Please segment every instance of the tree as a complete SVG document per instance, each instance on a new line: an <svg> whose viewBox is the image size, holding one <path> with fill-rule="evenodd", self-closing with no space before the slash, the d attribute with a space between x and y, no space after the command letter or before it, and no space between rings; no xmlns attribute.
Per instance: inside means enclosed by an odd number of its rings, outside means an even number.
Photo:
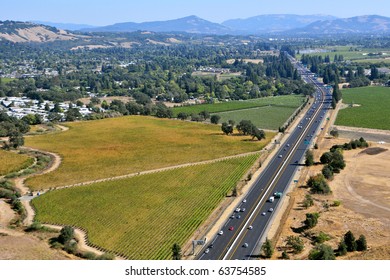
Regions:
<svg viewBox="0 0 390 280"><path fill-rule="evenodd" d="M320 216L319 213L306 213L306 220L304 222L306 228L309 229L315 227L317 225L319 216Z"/></svg>
<svg viewBox="0 0 390 280"><path fill-rule="evenodd" d="M298 236L288 236L287 238L287 242L286 244L292 248L295 254L297 254L303 251L304 247L304 243L302 239Z"/></svg>
<svg viewBox="0 0 390 280"><path fill-rule="evenodd" d="M186 120L188 118L188 114L184 112L180 112L179 114L178 112L177 118L181 120Z"/></svg>
<svg viewBox="0 0 390 280"><path fill-rule="evenodd" d="M333 172L333 168L329 165L325 165L322 170L322 173L324 177L328 180L334 179L333 178L334 174Z"/></svg>
<svg viewBox="0 0 390 280"><path fill-rule="evenodd" d="M350 252L356 251L357 247L356 241L354 236L352 232L350 231L348 231L344 236L344 241L347 247L347 251Z"/></svg>
<svg viewBox="0 0 390 280"><path fill-rule="evenodd" d="M236 127L239 132L244 135L252 135L253 130L255 127L250 120L241 120L237 126Z"/></svg>
<svg viewBox="0 0 390 280"><path fill-rule="evenodd" d="M366 239L364 235L360 235L358 240L356 240L357 250L358 251L366 251L367 249L367 244Z"/></svg>
<svg viewBox="0 0 390 280"><path fill-rule="evenodd" d="M306 153L305 158L306 158L305 160L305 164L306 166L310 166L314 165L314 158L313 154L309 149Z"/></svg>
<svg viewBox="0 0 390 280"><path fill-rule="evenodd" d="M218 115L212 115L210 119L211 123L215 124L219 124L218 123L221 117Z"/></svg>
<svg viewBox="0 0 390 280"><path fill-rule="evenodd" d="M69 226L66 226L61 229L60 234L57 239L59 243L64 244L68 243L68 242L74 238L74 230L73 228Z"/></svg>
<svg viewBox="0 0 390 280"><path fill-rule="evenodd" d="M66 121L74 121L78 119L81 119L82 117L81 113L79 112L78 108L71 108L65 113L65 117Z"/></svg>
<svg viewBox="0 0 390 280"><path fill-rule="evenodd" d="M172 259L175 260L181 260L182 256L181 248L179 244L175 243L174 245L173 243L172 250Z"/></svg>
<svg viewBox="0 0 390 280"><path fill-rule="evenodd" d="M307 186L310 188L312 193L316 193L327 194L331 192L330 188L328 184L325 179L324 175L322 174L318 174L314 176L311 176L307 182Z"/></svg>
<svg viewBox="0 0 390 280"><path fill-rule="evenodd" d="M309 255L309 259L312 260L335 260L335 257L333 249L328 245L324 244L321 244L314 249L310 251Z"/></svg>
<svg viewBox="0 0 390 280"><path fill-rule="evenodd" d="M221 129L223 132L224 133L227 135L232 134L233 132L233 126L225 122L223 123L222 124Z"/></svg>
<svg viewBox="0 0 390 280"><path fill-rule="evenodd" d="M173 117L173 113L172 109L167 107L164 103L160 102L159 101L156 105L156 117L161 118L171 118Z"/></svg>
<svg viewBox="0 0 390 280"><path fill-rule="evenodd" d="M24 145L24 139L23 134L18 131L13 131L13 132L9 134L9 147L16 149L17 148Z"/></svg>
<svg viewBox="0 0 390 280"><path fill-rule="evenodd" d="M320 162L323 164L327 164L331 162L332 160L332 153L330 152L325 152L325 154L324 152L320 158Z"/></svg>
<svg viewBox="0 0 390 280"><path fill-rule="evenodd" d="M261 141L261 140L266 138L265 132L264 131L259 129L256 127L254 127L252 131L252 134L251 134L253 138L257 138L257 140Z"/></svg>
<svg viewBox="0 0 390 280"><path fill-rule="evenodd" d="M208 111L204 110L200 112L199 115L200 116L204 119L202 120L205 120L209 118L210 118L210 113Z"/></svg>
<svg viewBox="0 0 390 280"><path fill-rule="evenodd" d="M262 250L266 258L271 258L273 254L274 251L272 243L267 237L266 240L262 246Z"/></svg>

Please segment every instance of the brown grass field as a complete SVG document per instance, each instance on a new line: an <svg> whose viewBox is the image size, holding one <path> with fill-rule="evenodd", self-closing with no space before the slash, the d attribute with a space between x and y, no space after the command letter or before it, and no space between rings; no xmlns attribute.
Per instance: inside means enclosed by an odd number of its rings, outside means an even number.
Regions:
<svg viewBox="0 0 390 280"><path fill-rule="evenodd" d="M27 180L27 185L32 189L42 189L106 178L187 163L196 162L261 150L275 134L267 132L267 139L262 141L253 141L247 136L224 136L219 127L221 126L137 116L119 118L85 122L68 123L69 131L35 136L26 138L25 145L31 147L56 153L62 157L62 163L56 171L43 175L34 177Z"/></svg>
<svg viewBox="0 0 390 280"><path fill-rule="evenodd" d="M0 150L0 176L6 175L6 174L18 171L29 166L33 162L33 158L23 154L18 154L14 152L4 151L5 150Z"/></svg>

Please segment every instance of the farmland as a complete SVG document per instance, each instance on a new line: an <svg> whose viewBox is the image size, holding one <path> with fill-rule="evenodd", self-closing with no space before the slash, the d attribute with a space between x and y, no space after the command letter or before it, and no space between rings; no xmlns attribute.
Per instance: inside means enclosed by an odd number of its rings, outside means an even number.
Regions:
<svg viewBox="0 0 390 280"><path fill-rule="evenodd" d="M172 245L176 243L183 245L247 171L259 155L254 155L231 159L209 164L199 165L112 181L84 186L51 191L32 201L37 210L36 220L42 222L75 225L88 230L88 236L91 243L125 256L130 259L170 259Z"/></svg>
<svg viewBox="0 0 390 280"><path fill-rule="evenodd" d="M334 47L327 47L323 49L328 51L326 52L315 52L307 54L312 56L319 55L324 58L328 54L332 62L335 55L340 56L341 54L344 58L344 60L363 62L366 60L368 61L374 59L378 62L380 61L385 62L389 62L385 60L390 57L390 49L386 50L380 49L360 49L357 47L352 47L352 50L350 50L351 46L338 46ZM297 54L297 59L301 59L301 54ZM383 53L380 56L379 53Z"/></svg>
<svg viewBox="0 0 390 280"><path fill-rule="evenodd" d="M225 112L219 113L222 122L226 122L229 120L233 120L237 123L244 119L247 120L251 120L253 124L262 129L276 130L283 125L286 120L291 116L296 109L297 108L293 107L265 106L267 107L262 107L247 109Z"/></svg>
<svg viewBox="0 0 390 280"><path fill-rule="evenodd" d="M390 108L388 104L390 104L390 88L386 87L363 87L365 88L348 89L342 91L343 97L343 103L348 104L354 104L354 106L339 111L338 116L336 121L336 125L369 128L375 129L390 130L390 123L389 118L390 112Z"/></svg>
<svg viewBox="0 0 390 280"><path fill-rule="evenodd" d="M248 136L231 137L223 135L219 126L171 120L167 120L137 116L119 118L85 122L68 123L69 130L64 132L28 137L25 145L36 148L57 153L61 156L62 162L59 168L53 172L27 179L27 185L32 189L42 189L128 174L186 163L203 161L222 157L261 150L275 134L267 133L267 139L260 142L256 141L246 141Z"/></svg>
<svg viewBox="0 0 390 280"><path fill-rule="evenodd" d="M0 150L0 176L6 175L6 174L18 171L31 165L33 161L33 158L23 154L18 154L11 152Z"/></svg>
<svg viewBox="0 0 390 280"><path fill-rule="evenodd" d="M242 101L234 101L226 102L211 104L205 104L188 106L178 107L173 108L173 111L176 116L180 112L184 112L188 114L197 113L205 110L211 113L216 113L230 111L245 109L261 107L272 105L272 106L291 107L297 108L304 102L304 97L299 95L290 95L286 96L282 96L268 97L263 98L253 99Z"/></svg>

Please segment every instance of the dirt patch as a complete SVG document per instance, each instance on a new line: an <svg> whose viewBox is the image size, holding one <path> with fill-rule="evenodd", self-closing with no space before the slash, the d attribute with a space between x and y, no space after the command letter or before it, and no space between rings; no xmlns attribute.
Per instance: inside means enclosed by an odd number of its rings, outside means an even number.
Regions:
<svg viewBox="0 0 390 280"><path fill-rule="evenodd" d="M14 212L11 208L9 204L7 204L4 200L0 200L0 232L2 228L6 228L10 223L16 216Z"/></svg>
<svg viewBox="0 0 390 280"><path fill-rule="evenodd" d="M62 251L58 250L51 249L47 242L43 242L39 237L30 235L17 236L5 235L0 235L0 259L3 260L63 260L78 259Z"/></svg>

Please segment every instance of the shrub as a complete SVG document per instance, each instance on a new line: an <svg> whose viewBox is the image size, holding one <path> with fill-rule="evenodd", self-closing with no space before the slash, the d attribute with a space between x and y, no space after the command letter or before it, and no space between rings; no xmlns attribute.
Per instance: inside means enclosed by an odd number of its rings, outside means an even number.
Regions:
<svg viewBox="0 0 390 280"><path fill-rule="evenodd" d="M344 241L347 247L347 251L350 252L356 251L357 247L356 241L354 236L352 232L350 231L348 231L344 236Z"/></svg>
<svg viewBox="0 0 390 280"><path fill-rule="evenodd" d="M330 236L327 234L321 231L315 238L316 243L324 243L326 241L330 240Z"/></svg>
<svg viewBox="0 0 390 280"><path fill-rule="evenodd" d="M317 225L319 216L320 216L319 213L306 213L306 220L304 222L306 229L309 229L315 227Z"/></svg>
<svg viewBox="0 0 390 280"><path fill-rule="evenodd" d="M309 259L312 260L334 260L335 258L334 252L332 248L328 245L324 244L322 244L310 251L309 255Z"/></svg>
<svg viewBox="0 0 390 280"><path fill-rule="evenodd" d="M58 242L59 242L64 245L70 241L74 238L74 230L73 228L69 226L66 226L61 229L60 234L58 238Z"/></svg>

